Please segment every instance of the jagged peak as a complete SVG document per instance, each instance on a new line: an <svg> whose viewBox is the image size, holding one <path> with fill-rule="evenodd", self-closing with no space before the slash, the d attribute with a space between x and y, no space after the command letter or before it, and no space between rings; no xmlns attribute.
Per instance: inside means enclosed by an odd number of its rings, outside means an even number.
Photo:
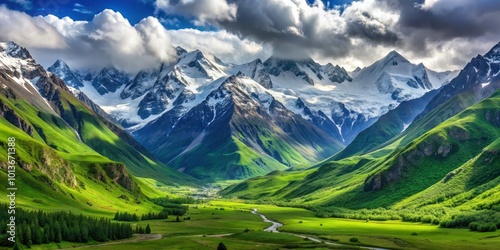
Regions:
<svg viewBox="0 0 500 250"><path fill-rule="evenodd" d="M382 60L382 61L387 62L392 60L396 62L410 62L398 52L395 50L391 50Z"/></svg>
<svg viewBox="0 0 500 250"><path fill-rule="evenodd" d="M338 65L333 65L332 63L328 63L325 65L325 69L329 69L336 70L346 71L345 68Z"/></svg>
<svg viewBox="0 0 500 250"><path fill-rule="evenodd" d="M5 52L8 56L21 59L32 59L32 58L28 50L25 48L12 41L8 41L10 42L6 42L0 43L0 52Z"/></svg>
<svg viewBox="0 0 500 250"><path fill-rule="evenodd" d="M177 56L181 56L180 55L188 53L188 51L183 48L179 46L177 46L176 48L175 46L176 53L177 51Z"/></svg>
<svg viewBox="0 0 500 250"><path fill-rule="evenodd" d="M500 42L493 46L484 56L484 58L487 58L490 62L499 63L500 63Z"/></svg>
<svg viewBox="0 0 500 250"><path fill-rule="evenodd" d="M69 67L66 62L61 59L57 59L49 68L68 68L69 70Z"/></svg>

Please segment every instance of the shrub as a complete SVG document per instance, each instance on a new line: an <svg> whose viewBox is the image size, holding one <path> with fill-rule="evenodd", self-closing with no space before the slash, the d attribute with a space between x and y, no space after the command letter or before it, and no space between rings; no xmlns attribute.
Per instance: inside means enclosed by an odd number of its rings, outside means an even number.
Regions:
<svg viewBox="0 0 500 250"><path fill-rule="evenodd" d="M355 243L359 242L359 239L355 237L353 237L349 239L349 241Z"/></svg>

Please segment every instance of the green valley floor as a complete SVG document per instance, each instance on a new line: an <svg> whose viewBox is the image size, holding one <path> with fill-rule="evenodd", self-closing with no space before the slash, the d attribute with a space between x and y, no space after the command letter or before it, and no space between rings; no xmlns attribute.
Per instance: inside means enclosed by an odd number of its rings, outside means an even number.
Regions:
<svg viewBox="0 0 500 250"><path fill-rule="evenodd" d="M36 245L31 249L102 249L111 250L118 249L122 250L135 249L192 249L201 250L216 249L221 241L229 250L262 249L356 249L360 246L367 246L390 249L497 249L500 244L500 232L492 232L484 233L472 232L467 229L445 229L434 225L396 221L387 221L383 222L316 217L313 212L298 208L280 207L272 205L249 204L239 200L214 200L203 204L191 205L189 211L184 217L191 217L178 223L172 215L168 219L134 222L132 227L150 225L153 233L149 235L136 235L132 239L87 245L66 242L59 244ZM268 222L264 222L260 216L250 213L254 209L272 220L283 224L278 233L265 232L262 230L272 224ZM350 242L356 237L359 242ZM321 240L316 242L309 238ZM298 237L291 234L303 236Z"/></svg>

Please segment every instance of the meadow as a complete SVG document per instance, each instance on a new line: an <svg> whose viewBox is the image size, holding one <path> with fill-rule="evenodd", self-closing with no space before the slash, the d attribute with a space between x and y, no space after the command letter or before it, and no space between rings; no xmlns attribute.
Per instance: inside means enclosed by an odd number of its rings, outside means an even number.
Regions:
<svg viewBox="0 0 500 250"><path fill-rule="evenodd" d="M204 249L216 249L220 242L224 243L228 249L331 249L346 248L351 249L357 246L369 246L390 249L497 249L500 244L500 232L479 233L464 229L455 229L441 228L436 225L395 221L372 221L317 217L314 212L305 209L246 203L239 200L214 200L207 203L192 205L185 216L192 219L176 222L176 216L171 216L167 219L132 222L132 227L150 225L152 232L150 239L145 239L140 236L125 241L108 242L103 244L95 242L90 245L92 249ZM278 230L284 233L269 233L262 230L271 224L263 222L260 217L249 212L255 208L270 219L285 224ZM63 243L57 244L34 245L32 249L57 249L61 248L82 249L89 247L78 243ZM337 246L318 243L288 234L289 233L312 237L330 242L343 244L345 246ZM358 238L358 243L349 242L351 238Z"/></svg>

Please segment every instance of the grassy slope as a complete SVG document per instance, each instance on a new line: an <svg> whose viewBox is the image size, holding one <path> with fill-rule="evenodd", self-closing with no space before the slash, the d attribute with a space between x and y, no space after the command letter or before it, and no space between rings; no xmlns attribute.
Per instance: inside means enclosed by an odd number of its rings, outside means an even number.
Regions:
<svg viewBox="0 0 500 250"><path fill-rule="evenodd" d="M164 193L152 188L139 178L132 177L132 190L128 190L107 177L100 181L96 180L88 170L92 167L104 174L106 166L114 165L119 166L120 164L101 155L98 151L114 159L124 162L136 173L140 175L155 177L168 184L183 184L190 183L190 179L179 173L162 165L156 163L139 153L122 141L103 124L85 107L68 93L62 92L61 102L64 110L73 113L75 120L68 123L78 124L82 140L95 148L80 141L75 131L64 121L54 114L43 112L22 99L10 99L0 96L1 100L14 111L16 115L23 119L34 128L33 138L8 122L4 118L0 118L0 140L3 152L7 150L7 137L16 137L17 160L25 167L17 166L18 202L22 207L41 208L49 210L67 210L90 213L110 215L114 211L127 207L132 210L147 212L160 209L145 199L144 193L151 197L163 197ZM1 170L0 175L2 185L6 185L6 172ZM5 162L6 154L0 154L0 161ZM3 188L0 192L4 194L7 190ZM122 195L126 197L117 198Z"/></svg>
<svg viewBox="0 0 500 250"><path fill-rule="evenodd" d="M243 143L237 137L230 137L230 139L224 141L224 146L218 146L214 152L214 147L208 147L205 145L197 146L185 154L182 159L177 158L170 162L173 165L180 165L179 161L192 166L190 169L185 170L185 172L200 179L205 179L215 181L219 180L248 178L253 176L264 175L276 169L287 169L284 165L268 155L258 153ZM212 167L207 172L207 166Z"/></svg>
<svg viewBox="0 0 500 250"><path fill-rule="evenodd" d="M301 180L314 171L315 170L308 170L304 171L298 171L288 172L276 171L272 172L265 176L258 177L252 178L237 184L231 186L221 192L222 195L226 195L235 196L247 199L258 199L264 197L272 196L276 193L292 183L297 182ZM248 192L248 190L256 190L256 188L260 192Z"/></svg>
<svg viewBox="0 0 500 250"><path fill-rule="evenodd" d="M109 215L121 207L129 207L134 210L143 211L158 210L158 207L144 199L145 197L140 198L142 205L134 203L134 194L119 185L111 183L105 184L86 178L88 174L81 164L71 163L55 151L24 133L1 118L0 123L2 127L0 131L0 141L3 150L7 138L12 136L16 137L16 159L26 165L36 166L37 163L45 161L44 168L56 173L67 167L76 178L79 186L73 187L57 179L64 177L55 175L54 179L48 180L47 174L35 167L31 170L24 170L21 166L16 166L16 186L18 190L16 194L16 201L17 205L25 208L42 209L53 211L67 210L75 212L81 212L94 215ZM99 155L89 153L84 159L92 160L93 163L109 164L110 160ZM6 171L0 171L1 195L7 195L7 175ZM117 197L123 194L131 200L126 201ZM6 162L5 154L0 154L0 162ZM46 154L48 158L40 158L41 154Z"/></svg>
<svg viewBox="0 0 500 250"><path fill-rule="evenodd" d="M464 95L458 96L454 99L456 104L450 101L443 106L424 117L403 135L384 148L366 155L352 157L338 161L325 162L318 170L304 178L301 182L290 181L278 190L272 193L270 197L290 199L294 204L303 204L327 206L345 206L353 208L388 206L397 206L400 201L425 190L441 180L449 173L481 153L483 149L500 136L500 129L484 119L487 111L494 112L500 107L500 90L493 96L469 108L452 118L442 122L453 110L449 110L469 103L472 97ZM390 184L378 191L367 192L363 191L365 179L373 174L382 174L389 169L393 169L402 158L405 166L400 179ZM262 188L257 184L253 184L251 179L246 185L252 188L236 191L240 196L251 195L255 193L265 193L266 186ZM451 147L450 153L445 156L438 154L439 148L443 145ZM420 132L427 127L432 127L436 122L441 122L438 126L425 133ZM424 153L425 148L431 144L431 152L428 156ZM266 176L268 182L274 182L277 176ZM498 158L492 158L494 164L498 164ZM437 121L433 121L431 117L436 117ZM436 114L440 111L446 114ZM228 187L228 191L235 187ZM225 194L232 195L232 191ZM265 181L259 178L259 182Z"/></svg>

